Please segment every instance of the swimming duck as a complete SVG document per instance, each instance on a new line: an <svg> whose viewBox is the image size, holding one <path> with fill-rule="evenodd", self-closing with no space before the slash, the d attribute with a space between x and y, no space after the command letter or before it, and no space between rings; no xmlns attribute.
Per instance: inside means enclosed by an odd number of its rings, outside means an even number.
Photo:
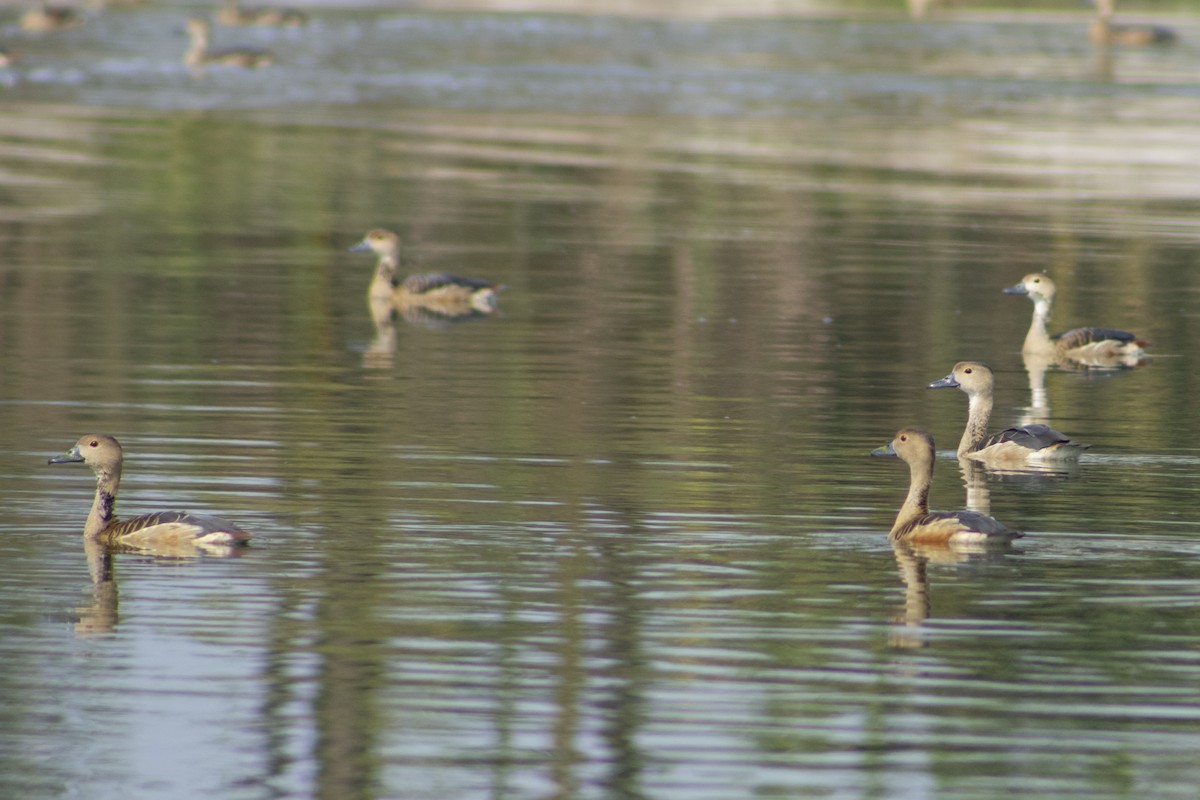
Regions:
<svg viewBox="0 0 1200 800"><path fill-rule="evenodd" d="M216 517L185 512L167 511L143 515L120 521L115 517L115 505L121 477L123 458L122 447L114 437L104 434L90 434L80 438L72 448L62 454L48 459L50 464L83 463L91 467L97 478L96 494L84 528L85 538L111 545L122 545L142 549L152 549L159 546L176 546L188 543L199 546L243 544L251 538L249 533L233 524Z"/></svg>
<svg viewBox="0 0 1200 800"><path fill-rule="evenodd" d="M897 456L910 466L910 486L905 500L889 533L888 540L924 544L944 544L1006 542L1022 536L1020 532L1006 526L988 515L973 511L928 512L928 500L935 460L935 445L932 436L923 429L907 428L899 431L890 443L873 451L874 456Z"/></svg>
<svg viewBox="0 0 1200 800"><path fill-rule="evenodd" d="M1023 354L1073 361L1094 366L1131 366L1142 356L1148 344L1128 331L1097 327L1081 327L1050 336L1046 328L1056 292L1056 285L1049 276L1042 273L1029 273L1018 284L1003 290L1005 294L1026 295L1034 302L1033 317L1023 345Z"/></svg>
<svg viewBox="0 0 1200 800"><path fill-rule="evenodd" d="M20 17L20 26L23 30L31 32L45 32L62 30L79 26L83 24L83 18L77 9L66 6L49 6L43 2L39 2Z"/></svg>
<svg viewBox="0 0 1200 800"><path fill-rule="evenodd" d="M986 364L974 361L964 361L955 364L953 370L945 377L929 384L930 389L959 388L967 394L969 399L968 420L957 450L957 456L979 461L1019 463L1030 462L1060 462L1075 459L1090 446L1072 442L1063 434L1043 424L1020 425L988 437L987 428L993 406L994 374Z"/></svg>
<svg viewBox="0 0 1200 800"><path fill-rule="evenodd" d="M258 68L268 66L274 62L274 56L268 51L248 48L231 48L214 51L209 50L211 26L207 20L200 18L190 18L187 23L187 31L191 39L189 46L182 61L187 65L195 67L207 65L224 65L251 68Z"/></svg>
<svg viewBox="0 0 1200 800"><path fill-rule="evenodd" d="M1176 33L1169 28L1157 25L1145 24L1113 24L1111 20L1115 5L1114 0L1095 0L1096 14L1089 27L1089 39L1095 45L1141 46L1169 44L1176 40Z"/></svg>
<svg viewBox="0 0 1200 800"><path fill-rule="evenodd" d="M228 0L217 12L215 18L218 24L229 26L246 26L250 25L296 27L303 25L307 22L307 15L293 9L277 8L243 7L238 0Z"/></svg>
<svg viewBox="0 0 1200 800"><path fill-rule="evenodd" d="M496 305L496 295L502 286L480 279L466 278L447 273L414 274L397 283L396 274L399 266L401 241L397 234L383 229L373 229L357 244L349 249L354 252L371 251L378 256L375 274L368 292L369 301L373 304L387 300L402 313L411 308L419 308L450 318L494 313Z"/></svg>

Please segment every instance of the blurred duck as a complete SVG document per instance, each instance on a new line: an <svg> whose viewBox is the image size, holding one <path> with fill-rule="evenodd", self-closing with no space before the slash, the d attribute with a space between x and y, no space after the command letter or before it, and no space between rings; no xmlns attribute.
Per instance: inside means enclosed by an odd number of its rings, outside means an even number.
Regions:
<svg viewBox="0 0 1200 800"><path fill-rule="evenodd" d="M67 452L49 459L50 464L83 463L91 467L97 478L96 494L84 528L84 538L110 545L122 545L142 549L151 549L189 544L199 547L238 545L250 540L250 534L233 524L216 517L175 511L158 512L118 521L115 515L115 505L121 477L123 458L122 447L114 437L103 434L90 434L83 437Z"/></svg>
<svg viewBox="0 0 1200 800"><path fill-rule="evenodd" d="M922 429L906 428L898 432L890 443L871 452L876 456L897 456L910 466L910 484L907 496L889 533L889 541L917 544L974 544L990 542L1008 542L1023 535L1019 532L1009 528L986 514L968 510L948 512L928 512L928 500L935 460L935 445L932 436Z"/></svg>
<svg viewBox="0 0 1200 800"><path fill-rule="evenodd" d="M1115 24L1111 22L1115 4L1114 0L1095 0L1096 14L1089 28L1089 38L1094 45L1140 46L1170 44L1176 40L1175 32L1168 27L1146 24Z"/></svg>
<svg viewBox="0 0 1200 800"><path fill-rule="evenodd" d="M1131 366L1139 360L1148 344L1127 331L1100 327L1081 327L1051 336L1047 332L1046 324L1050 316L1057 287L1049 276L1041 273L1027 274L1017 285L1002 290L1007 294L1026 295L1034 302L1033 317L1022 348L1023 354L1078 362L1094 366Z"/></svg>
<svg viewBox="0 0 1200 800"><path fill-rule="evenodd" d="M295 27L303 25L307 22L307 15L293 9L277 8L244 7L236 0L228 0L217 12L215 18L218 24L228 26L272 26Z"/></svg>
<svg viewBox="0 0 1200 800"><path fill-rule="evenodd" d="M991 436L987 436L987 428L993 406L994 378L992 370L982 362L964 361L956 364L949 375L930 384L929 389L958 388L965 392L969 399L968 420L957 450L957 457L992 463L1022 464L1026 462L1061 462L1075 459L1090 446L1071 442L1068 437L1044 424L1031 424L1010 428Z"/></svg>
<svg viewBox="0 0 1200 800"><path fill-rule="evenodd" d="M273 63L274 59L271 53L263 50L244 48L231 48L213 51L209 50L211 27L207 20L200 18L190 18L187 23L187 31L191 40L189 47L185 53L183 60L186 65L196 67L208 65L224 65L251 68L265 67Z"/></svg>
<svg viewBox="0 0 1200 800"><path fill-rule="evenodd" d="M375 274L369 288L368 297L372 305L387 302L401 312L417 308L449 318L490 314L495 311L497 293L502 286L480 279L466 278L446 273L416 274L397 282L396 274L399 267L401 242L398 234L382 229L368 231L362 241L350 248L353 252L370 251L378 256Z"/></svg>
<svg viewBox="0 0 1200 800"><path fill-rule="evenodd" d="M64 6L49 6L44 3L38 3L23 14L20 18L20 26L23 30L31 32L45 32L61 30L81 26L84 18L76 8Z"/></svg>

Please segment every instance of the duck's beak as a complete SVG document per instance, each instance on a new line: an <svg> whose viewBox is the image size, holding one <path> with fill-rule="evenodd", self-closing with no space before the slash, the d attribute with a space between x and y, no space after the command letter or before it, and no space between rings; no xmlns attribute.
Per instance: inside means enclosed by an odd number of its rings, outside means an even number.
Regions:
<svg viewBox="0 0 1200 800"><path fill-rule="evenodd" d="M871 451L870 455L874 457L895 457L897 455L891 442L890 442L885 445Z"/></svg>
<svg viewBox="0 0 1200 800"><path fill-rule="evenodd" d="M51 457L48 461L48 464L75 463L85 461L79 450L78 444L69 450L59 455Z"/></svg>
<svg viewBox="0 0 1200 800"><path fill-rule="evenodd" d="M1030 293L1023 283L1010 287L1004 288L1002 293L1013 295L1027 295Z"/></svg>
<svg viewBox="0 0 1200 800"><path fill-rule="evenodd" d="M959 388L960 386L959 382L955 379L953 372L944 377L929 384L927 388L931 389L950 388Z"/></svg>

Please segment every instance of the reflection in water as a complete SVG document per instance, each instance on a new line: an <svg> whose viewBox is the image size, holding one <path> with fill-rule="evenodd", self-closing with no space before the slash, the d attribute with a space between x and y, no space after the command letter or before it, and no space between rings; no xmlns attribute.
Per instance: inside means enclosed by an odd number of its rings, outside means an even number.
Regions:
<svg viewBox="0 0 1200 800"><path fill-rule="evenodd" d="M113 568L113 552L109 547L92 539L84 538L84 549L92 582L92 601L90 605L75 609L78 617L74 627L77 636L86 637L111 633L116 627L118 616L118 590Z"/></svg>

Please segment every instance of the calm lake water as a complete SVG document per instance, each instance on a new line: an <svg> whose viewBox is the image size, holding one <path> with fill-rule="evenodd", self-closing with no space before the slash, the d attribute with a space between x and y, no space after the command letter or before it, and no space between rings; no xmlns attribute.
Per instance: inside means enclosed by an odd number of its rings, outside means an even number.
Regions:
<svg viewBox="0 0 1200 800"><path fill-rule="evenodd" d="M942 798L1194 798L1200 781L1200 346L1200 21L1173 19L1182 41L1167 49L1097 53L1085 41L1086 16L871 15L719 20L328 10L297 31L217 29L218 42L274 47L282 63L270 71L189 73L178 63L185 6L106 13L61 36L3 35L24 59L0 76L0 499L7 516L0 542L0 796L27 798ZM927 426L948 455L962 430L966 397L924 389L963 357L989 361L999 376L995 430L1035 413L1094 449L1062 475L990 475L978 486L995 516L1028 535L994 554L895 548L885 538L908 481L902 464L867 457L902 425ZM254 544L234 558L88 550L79 535L94 483L85 469L45 463L90 430L113 432L126 446L124 514L180 507L223 514L255 532ZM506 283L498 316L450 326L403 319L377 330L364 302L372 258L346 249L378 225L401 232L414 269L450 270ZM1153 359L1133 371L1049 372L1035 410L1020 348L1032 305L1000 290L1043 268L1060 284L1054 330L1092 323L1129 328L1153 343ZM962 507L963 477L951 457L939 459L933 507Z"/></svg>

